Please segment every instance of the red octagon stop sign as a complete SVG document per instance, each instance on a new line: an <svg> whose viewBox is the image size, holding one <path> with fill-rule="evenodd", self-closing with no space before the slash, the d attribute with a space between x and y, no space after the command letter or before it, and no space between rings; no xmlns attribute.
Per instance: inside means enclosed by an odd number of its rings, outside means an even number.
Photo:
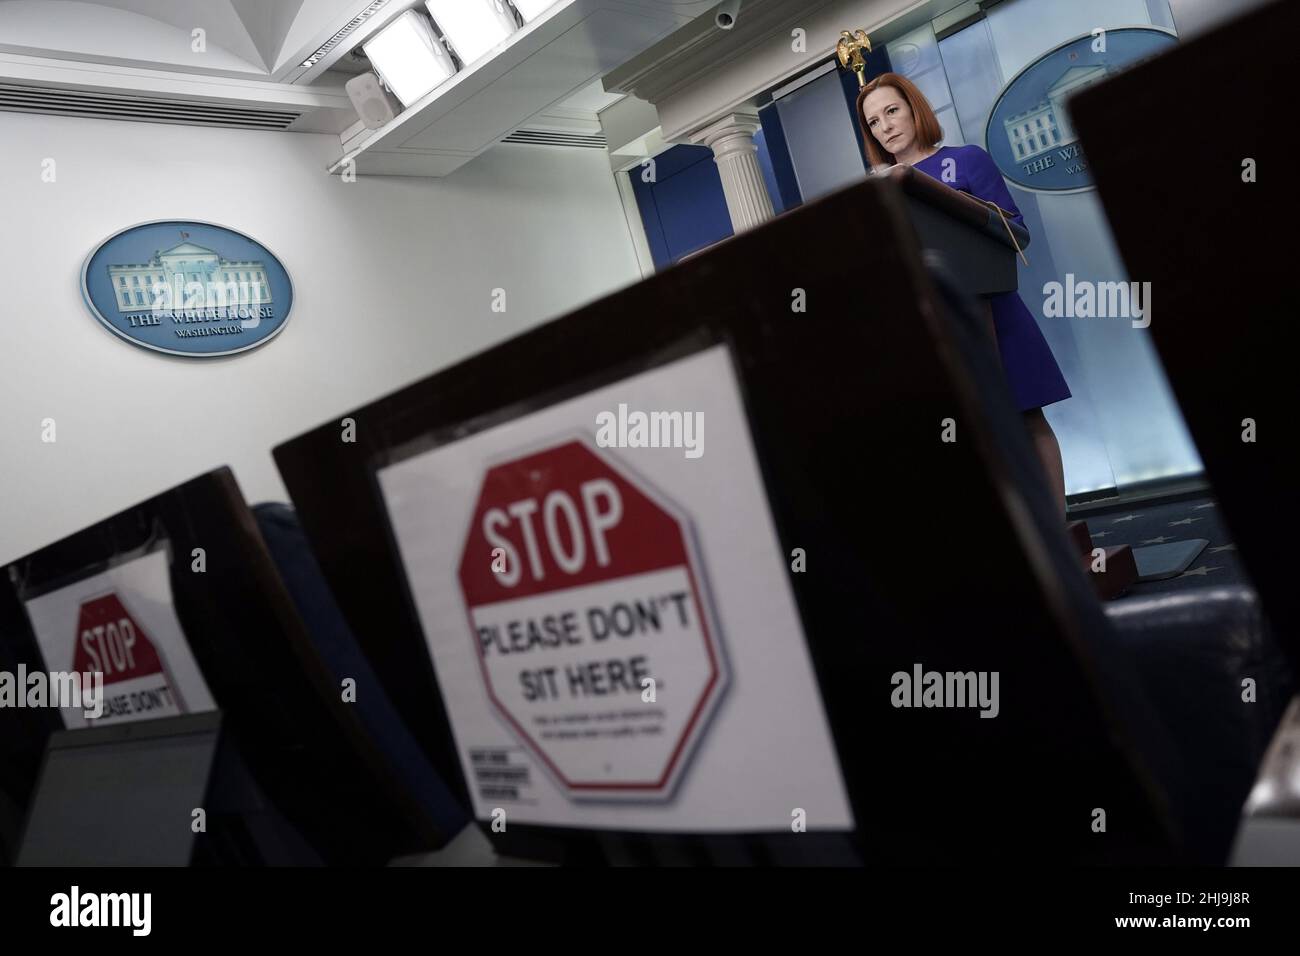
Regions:
<svg viewBox="0 0 1300 956"><path fill-rule="evenodd" d="M106 699L100 723L121 719L168 717L185 713L178 689L168 673L161 655L144 629L128 611L115 592L82 602L79 610L73 657L73 671L102 674Z"/></svg>
<svg viewBox="0 0 1300 956"><path fill-rule="evenodd" d="M487 693L501 715L572 796L659 798L669 796L727 682L725 665L687 520L671 504L583 439L574 439L491 467L484 476L459 567L459 577Z"/></svg>

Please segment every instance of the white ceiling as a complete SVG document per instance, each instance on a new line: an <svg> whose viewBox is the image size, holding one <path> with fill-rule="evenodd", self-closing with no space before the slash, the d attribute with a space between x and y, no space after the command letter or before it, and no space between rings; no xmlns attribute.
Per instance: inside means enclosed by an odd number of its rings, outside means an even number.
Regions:
<svg viewBox="0 0 1300 956"><path fill-rule="evenodd" d="M367 0L0 0L0 52L190 73L277 81L295 68L325 38L367 5ZM205 49L196 52L192 34L197 29L204 30Z"/></svg>
<svg viewBox="0 0 1300 956"><path fill-rule="evenodd" d="M599 114L602 110L618 102L623 98L623 94L606 92L601 80L595 80L586 87L576 92L563 102L563 106L567 108L595 114Z"/></svg>
<svg viewBox="0 0 1300 956"><path fill-rule="evenodd" d="M146 121L238 125L227 109L256 114L246 125L340 135L340 160L365 152L388 159L363 172L439 175L451 170L526 124L555 133L599 135L598 113L620 97L605 92L599 80L605 73L712 8L719 0L563 0L523 27L499 53L468 66L416 108L405 110L379 138L362 127L342 84L366 66L366 60L349 61L350 51L421 0L387 0L372 12L373 0L0 0L0 89L5 109ZM312 66L303 62L346 28L349 32ZM289 118L270 124L264 112ZM102 98L114 99L111 112Z"/></svg>

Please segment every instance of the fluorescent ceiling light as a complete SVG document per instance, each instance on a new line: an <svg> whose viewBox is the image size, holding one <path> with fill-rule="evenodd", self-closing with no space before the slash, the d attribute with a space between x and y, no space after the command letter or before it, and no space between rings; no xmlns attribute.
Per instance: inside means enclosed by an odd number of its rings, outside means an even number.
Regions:
<svg viewBox="0 0 1300 956"><path fill-rule="evenodd" d="M364 51L381 77L406 108L456 73L455 64L436 36L429 21L416 11L406 11L363 44Z"/></svg>
<svg viewBox="0 0 1300 956"><path fill-rule="evenodd" d="M526 22L530 22L557 2L557 0L511 0Z"/></svg>
<svg viewBox="0 0 1300 956"><path fill-rule="evenodd" d="M426 0L426 5L443 34L448 38L463 63L467 65L477 60L516 31L516 23L503 0Z"/></svg>

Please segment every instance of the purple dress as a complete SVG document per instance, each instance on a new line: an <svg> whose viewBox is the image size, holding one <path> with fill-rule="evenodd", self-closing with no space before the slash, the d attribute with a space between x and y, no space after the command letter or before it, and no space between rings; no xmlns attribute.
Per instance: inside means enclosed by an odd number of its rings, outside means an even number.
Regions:
<svg viewBox="0 0 1300 956"><path fill-rule="evenodd" d="M1069 398L1071 393L1059 367L1034 317L1016 292L989 296L1002 364L1014 396L1021 410L1028 411ZM999 171L989 155L977 145L943 146L934 154L915 164L915 168L951 187L996 204L1014 215L1010 220L1024 226L1023 219ZM944 181L944 160L954 161L948 167L950 181Z"/></svg>

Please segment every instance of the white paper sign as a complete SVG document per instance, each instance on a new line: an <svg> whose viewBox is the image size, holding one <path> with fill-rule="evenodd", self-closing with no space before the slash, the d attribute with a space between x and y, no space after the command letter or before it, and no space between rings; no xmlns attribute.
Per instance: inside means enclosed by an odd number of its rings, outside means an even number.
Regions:
<svg viewBox="0 0 1300 956"><path fill-rule="evenodd" d="M379 479L479 819L501 807L508 822L686 832L789 831L795 810L805 811L808 829L850 829L853 820L789 581L789 563L774 532L728 351L720 346L384 468ZM628 447L604 447L612 433ZM637 421L659 423L638 433ZM600 429L616 416L618 429ZM689 419L694 433L676 427Z"/></svg>
<svg viewBox="0 0 1300 956"><path fill-rule="evenodd" d="M46 668L54 672L98 672L104 675L104 710L100 719L87 720L82 709L66 707L61 712L68 728L133 720L151 719L217 709L215 703L190 650L174 608L165 551L158 550L29 601L26 606Z"/></svg>

